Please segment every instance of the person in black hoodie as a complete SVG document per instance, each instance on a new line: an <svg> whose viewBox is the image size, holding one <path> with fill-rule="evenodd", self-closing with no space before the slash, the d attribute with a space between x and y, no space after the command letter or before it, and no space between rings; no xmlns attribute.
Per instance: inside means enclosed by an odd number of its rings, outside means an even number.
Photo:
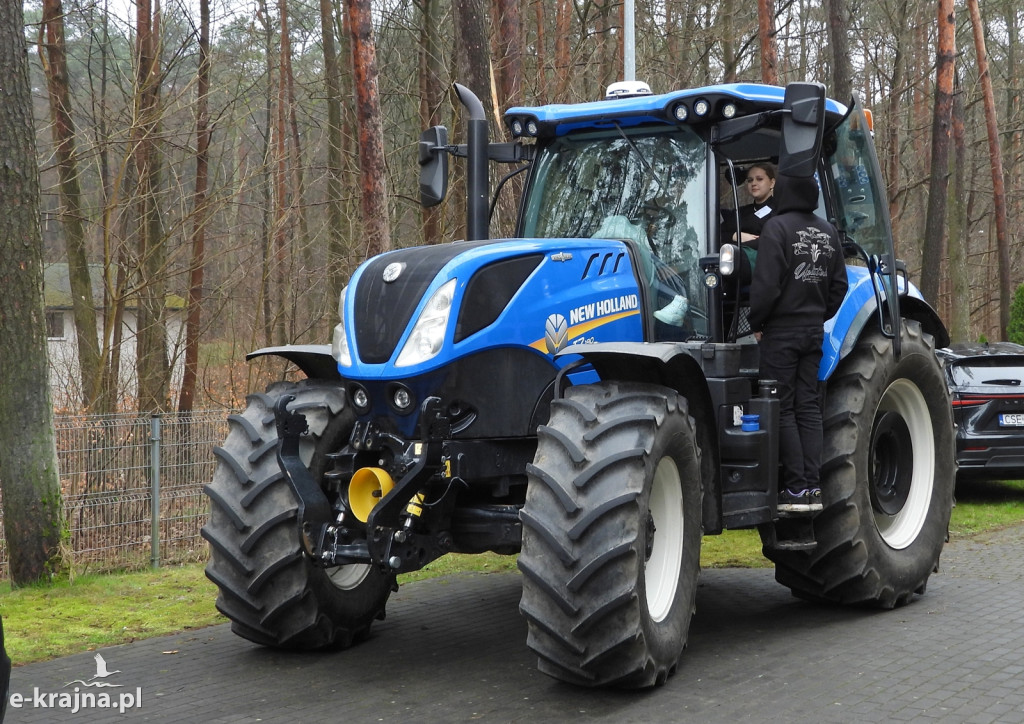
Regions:
<svg viewBox="0 0 1024 724"><path fill-rule="evenodd" d="M776 214L766 221L757 244L758 252L750 289L750 325L759 343L761 380L775 379L781 403L779 428L782 481L778 511L792 513L821 510L820 469L823 440L821 402L817 375L822 356L823 324L838 311L848 287L843 251L835 227L813 213L818 204L818 185L813 177L790 177L779 174L775 188Z"/></svg>

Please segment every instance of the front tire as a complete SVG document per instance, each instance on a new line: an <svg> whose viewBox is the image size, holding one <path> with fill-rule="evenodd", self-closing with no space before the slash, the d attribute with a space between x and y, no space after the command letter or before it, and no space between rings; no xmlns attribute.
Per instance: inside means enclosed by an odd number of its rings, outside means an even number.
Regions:
<svg viewBox="0 0 1024 724"><path fill-rule="evenodd" d="M779 550L766 539L765 554L776 563L776 579L802 597L891 609L909 602L915 593L923 593L930 574L937 569L941 550L947 538L955 480L952 412L946 384L930 338L915 321L905 321L902 328L902 355L897 362L890 342L876 332L867 334L830 379L824 418L824 449L821 484L825 508L813 521L816 549L806 552Z"/></svg>
<svg viewBox="0 0 1024 724"><path fill-rule="evenodd" d="M211 502L211 515L201 534L210 544L210 558L205 573L220 589L215 607L231 621L233 633L259 644L288 649L318 649L328 647L345 647L366 637L374 618L381 618L395 578L369 565L349 565L326 569L314 566L302 550L297 528L298 501L278 462L276 454L278 441L274 410L279 399L288 394L296 398L288 407L303 413L311 430L300 439L300 456L317 480L326 466L325 453L339 449L347 441L354 419L344 405L344 395L336 384L307 380L296 383L275 383L263 394L250 395L244 413L229 417L230 431L223 446L215 449L218 461L212 482L204 489Z"/></svg>
<svg viewBox="0 0 1024 724"><path fill-rule="evenodd" d="M609 382L569 388L564 399L552 402L550 422L538 429L539 444L534 463L528 467L529 486L522 514L523 542L518 564L524 576L520 609L528 621L528 646L539 656L539 670L557 679L586 686L644 687L663 683L674 671L685 644L694 607L702 535L700 457L685 400L673 390L646 384Z"/></svg>

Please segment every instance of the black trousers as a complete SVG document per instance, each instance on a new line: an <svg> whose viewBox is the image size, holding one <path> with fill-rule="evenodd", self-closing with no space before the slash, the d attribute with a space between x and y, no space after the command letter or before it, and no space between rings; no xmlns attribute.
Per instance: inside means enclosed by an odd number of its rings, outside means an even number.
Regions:
<svg viewBox="0 0 1024 724"><path fill-rule="evenodd" d="M782 485L795 492L820 486L820 469L823 443L821 399L818 382L818 371L822 356L823 327L819 325L814 327L766 327L759 342L760 362L760 379L776 379L780 403L780 460L782 467Z"/></svg>

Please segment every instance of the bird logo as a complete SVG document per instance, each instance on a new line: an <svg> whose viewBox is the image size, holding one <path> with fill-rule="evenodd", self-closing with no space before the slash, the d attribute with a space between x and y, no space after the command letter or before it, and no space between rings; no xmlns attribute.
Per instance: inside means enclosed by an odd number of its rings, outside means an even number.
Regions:
<svg viewBox="0 0 1024 724"><path fill-rule="evenodd" d="M72 684L80 684L87 687L120 687L124 685L97 680L105 679L111 675L121 673L121 670L108 670L106 661L100 653L97 653L93 655L96 663L96 673L86 681L80 679L69 682L64 686L69 686Z"/></svg>
<svg viewBox="0 0 1024 724"><path fill-rule="evenodd" d="M99 678L105 678L113 674L122 672L120 670L108 671L106 662L100 653L97 653L93 656L96 663L96 674L89 679L91 680Z"/></svg>

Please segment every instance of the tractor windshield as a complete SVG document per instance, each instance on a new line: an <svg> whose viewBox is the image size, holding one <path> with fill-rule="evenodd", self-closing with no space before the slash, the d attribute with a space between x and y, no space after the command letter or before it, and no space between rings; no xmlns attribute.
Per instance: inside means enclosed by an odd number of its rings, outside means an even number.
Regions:
<svg viewBox="0 0 1024 724"><path fill-rule="evenodd" d="M846 238L857 243L870 255L881 255L889 252L891 235L887 201L884 195L885 189L873 146L869 124L859 104L836 130L834 151L828 160L836 191L836 225Z"/></svg>
<svg viewBox="0 0 1024 724"><path fill-rule="evenodd" d="M521 235L525 237L564 238L631 238L645 257L639 261L649 277L660 262L668 265L678 274L688 297L691 312L702 318L706 301L698 262L706 246L708 202L707 189L707 144L689 128L616 128L566 135L540 148L523 212Z"/></svg>

